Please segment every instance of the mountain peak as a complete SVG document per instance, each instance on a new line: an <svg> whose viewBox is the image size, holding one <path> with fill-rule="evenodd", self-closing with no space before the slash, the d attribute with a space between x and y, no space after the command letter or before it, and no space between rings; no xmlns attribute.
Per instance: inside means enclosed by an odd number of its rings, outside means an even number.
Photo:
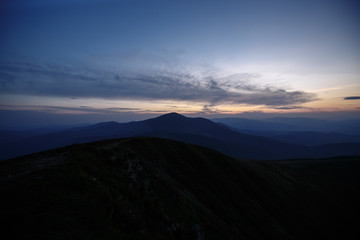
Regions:
<svg viewBox="0 0 360 240"><path fill-rule="evenodd" d="M175 112L170 112L172 113L169 113L162 115L156 118L162 118L171 119L175 119L186 118L186 117L182 115Z"/></svg>

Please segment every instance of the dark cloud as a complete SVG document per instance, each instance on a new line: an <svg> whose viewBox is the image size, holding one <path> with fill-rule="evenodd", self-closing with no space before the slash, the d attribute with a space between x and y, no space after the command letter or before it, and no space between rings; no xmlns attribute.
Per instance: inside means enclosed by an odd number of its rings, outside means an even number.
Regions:
<svg viewBox="0 0 360 240"><path fill-rule="evenodd" d="M288 110L299 109L303 109L303 107L299 106L288 106L286 107L276 107L273 109L282 110Z"/></svg>
<svg viewBox="0 0 360 240"><path fill-rule="evenodd" d="M102 113L106 112L106 110L93 108L88 106L72 107L53 106L40 106L42 107L36 106L28 106L28 107L36 109L37 107L39 110L40 111L44 111L57 113L70 112L76 113L89 114Z"/></svg>
<svg viewBox="0 0 360 240"><path fill-rule="evenodd" d="M172 72L144 73L123 73L99 70L82 67L75 68L70 66L21 63L17 62L1 62L0 67L0 74L1 80L0 93L52 96L63 96L72 98L85 97L116 99L161 100L173 100L206 102L210 105L217 105L222 103L263 105L272 106L282 106L305 103L315 100L316 95L300 91L289 91L271 86L264 87L253 83L253 79L260 75L245 73L219 77L208 75L196 75L189 73Z"/></svg>
<svg viewBox="0 0 360 240"><path fill-rule="evenodd" d="M122 112L114 111L105 113L103 112L83 114L63 114L59 112L39 110L0 110L0 130L16 130L31 129L47 127L55 127L60 126L80 124L89 123L95 123L107 121L127 122L132 121L142 120L153 117L157 116L159 114L149 113L145 113L139 114L132 112Z"/></svg>
<svg viewBox="0 0 360 240"><path fill-rule="evenodd" d="M360 96L352 96L348 97L345 97L344 100L359 100L360 98Z"/></svg>
<svg viewBox="0 0 360 240"><path fill-rule="evenodd" d="M104 114L120 112L141 112L142 110L138 108L94 108L90 106L69 107L59 106L51 106L25 105L21 105L17 106L17 110L18 109L47 112L58 113L65 113L66 115L66 112L72 113L87 114ZM0 110L9 109L14 109L14 107L9 105L0 105Z"/></svg>
<svg viewBox="0 0 360 240"><path fill-rule="evenodd" d="M136 111L141 109L137 108L121 108L115 107L117 108L106 108L107 110L118 111Z"/></svg>
<svg viewBox="0 0 360 240"><path fill-rule="evenodd" d="M87 114L93 114L95 113L104 114L116 112L132 112L141 111L141 109L137 108L105 108L103 109L95 108L88 106L71 107L53 106L43 106L41 107L37 106L33 106L33 108L40 108L41 111L41 108L43 112L44 110L49 111L54 111L52 112L61 111L66 111L81 112Z"/></svg>

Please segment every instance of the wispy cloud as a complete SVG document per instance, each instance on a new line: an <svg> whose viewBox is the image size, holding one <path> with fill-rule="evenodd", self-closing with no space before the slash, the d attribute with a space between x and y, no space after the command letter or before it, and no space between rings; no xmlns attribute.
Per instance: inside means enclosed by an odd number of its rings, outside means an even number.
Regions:
<svg viewBox="0 0 360 240"><path fill-rule="evenodd" d="M105 108L106 110L117 111L136 111L141 109L137 108L121 108L118 107L114 108Z"/></svg>
<svg viewBox="0 0 360 240"><path fill-rule="evenodd" d="M139 112L139 113L143 112L143 110L138 108L96 108L88 106L72 107L56 106L52 106L24 105L19 105L15 106L11 105L0 105L0 111L3 110L27 111L31 111L46 112L54 114L112 114L122 112Z"/></svg>
<svg viewBox="0 0 360 240"><path fill-rule="evenodd" d="M202 109L202 112L206 114L214 114L220 112L212 105L204 105Z"/></svg>
<svg viewBox="0 0 360 240"><path fill-rule="evenodd" d="M20 62L1 62L0 67L0 93L51 96L64 96L73 98L84 97L91 97L109 99L163 100L170 100L204 102L211 106L219 105L223 103L232 104L243 104L277 106L284 106L304 103L316 100L316 94L300 91L289 91L273 86L263 86L256 84L253 80L259 77L259 74L245 73L219 76L205 72L199 73L172 71L163 71L147 73L142 72L134 73L117 72L86 68L57 65L36 64Z"/></svg>
<svg viewBox="0 0 360 240"><path fill-rule="evenodd" d="M304 107L298 106L287 106L285 107L276 107L273 109L282 110L287 110L300 109L304 109Z"/></svg>
<svg viewBox="0 0 360 240"><path fill-rule="evenodd" d="M318 92L325 92L334 91L350 88L359 87L360 85L360 84L346 84L348 85L337 86L329 88L324 88L313 90L309 90L309 92L317 93Z"/></svg>

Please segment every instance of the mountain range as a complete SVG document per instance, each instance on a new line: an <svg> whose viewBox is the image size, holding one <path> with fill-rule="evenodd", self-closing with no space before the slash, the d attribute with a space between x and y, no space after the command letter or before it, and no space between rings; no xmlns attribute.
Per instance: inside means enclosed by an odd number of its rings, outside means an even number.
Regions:
<svg viewBox="0 0 360 240"><path fill-rule="evenodd" d="M345 135L360 136L360 119L334 120L333 121L321 119L316 119L299 117L295 118L277 117L262 119L231 118L215 118L210 120L215 122L219 122L235 128L241 131L249 131L263 133L273 133L296 132L308 132L331 133L336 133Z"/></svg>
<svg viewBox="0 0 360 240"><path fill-rule="evenodd" d="M293 137L295 133L289 135L263 136L252 134L242 132L232 127L203 118L191 118L175 113L170 113L155 118L142 121L125 123L109 122L105 122L83 127L79 127L52 133L40 134L21 134L21 132L2 132L0 140L1 144L0 147L1 159L5 159L73 144L89 142L107 139L143 136L166 138L199 145L211 148L233 157L240 158L272 160L277 159L304 158L320 158L344 155L360 155L360 144L356 136L352 136L353 141L346 138L342 141L327 142L314 146L305 143L301 138L305 134L302 132L297 134L302 136ZM316 132L317 136L321 136ZM327 135L326 139L330 139ZM313 140L317 138L311 137Z"/></svg>

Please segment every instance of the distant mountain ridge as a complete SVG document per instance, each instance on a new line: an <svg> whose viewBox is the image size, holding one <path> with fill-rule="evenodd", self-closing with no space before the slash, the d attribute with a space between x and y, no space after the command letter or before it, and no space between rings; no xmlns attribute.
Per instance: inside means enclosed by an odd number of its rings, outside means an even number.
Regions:
<svg viewBox="0 0 360 240"><path fill-rule="evenodd" d="M34 136L16 141L1 144L0 149L2 159L13 157L77 143L82 143L115 138L121 138L141 136L160 137L177 140L212 148L230 156L240 158L263 159L314 158L328 157L340 155L360 155L360 143L343 144L345 143L312 147L297 145L265 137L242 133L233 130L226 126L218 124L205 118L189 118L176 113L169 113L158 117L142 121L125 123L109 122L104 122L89 126L75 128L59 132Z"/></svg>
<svg viewBox="0 0 360 240"><path fill-rule="evenodd" d="M305 118L296 118L274 117L275 118L261 119L254 120L256 119L236 118L214 118L210 120L218 123L219 122L240 130L266 132L268 131L275 132L309 132L334 133L352 135L360 135L360 119L347 120L331 121L317 119Z"/></svg>

